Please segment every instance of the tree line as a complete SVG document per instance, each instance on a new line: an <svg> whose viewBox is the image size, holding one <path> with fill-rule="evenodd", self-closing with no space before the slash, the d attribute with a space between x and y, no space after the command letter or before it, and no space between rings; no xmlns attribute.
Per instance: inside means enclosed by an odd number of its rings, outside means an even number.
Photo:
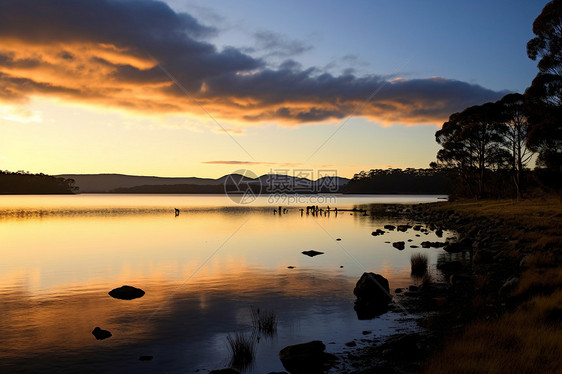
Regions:
<svg viewBox="0 0 562 374"><path fill-rule="evenodd" d="M343 193L366 193L389 194L449 194L452 190L452 180L448 178L446 170L430 169L418 169L412 168L402 169L390 168L388 169L372 169L368 172L362 171L356 174L343 188Z"/></svg>
<svg viewBox="0 0 562 374"><path fill-rule="evenodd" d="M0 171L0 194L71 194L77 192L78 190L73 179L59 178L43 174L32 174L21 172Z"/></svg>
<svg viewBox="0 0 562 374"><path fill-rule="evenodd" d="M533 24L533 32L536 36L527 43L527 55L533 60L538 60L538 73L524 94L513 93L506 95L498 101L470 107L460 112L452 114L435 135L437 143L442 147L437 154L437 162L431 164L432 167L446 170L457 179L456 194L477 198L504 195L510 191L519 199L529 182L538 180L542 186L560 189L562 157L562 0L553 0L548 3ZM534 158L536 167L532 174L527 167Z"/></svg>

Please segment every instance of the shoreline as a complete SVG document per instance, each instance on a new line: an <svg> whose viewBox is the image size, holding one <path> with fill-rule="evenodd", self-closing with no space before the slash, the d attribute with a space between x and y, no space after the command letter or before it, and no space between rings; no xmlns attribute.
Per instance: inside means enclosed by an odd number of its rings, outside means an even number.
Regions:
<svg viewBox="0 0 562 374"><path fill-rule="evenodd" d="M445 275L446 283L434 283L411 287L394 294L391 310L399 311L401 304L409 311L423 315L415 320L421 328L421 333L395 335L382 342L372 336L366 345L337 354L343 367L341 374L356 374L380 372L397 373L442 372L458 372L471 365L478 355L461 355L454 348L473 344L478 338L484 341L489 338L470 335L482 325L492 329L514 315L525 319L529 301L562 290L562 280L546 285L533 279L534 273L551 274L558 281L555 275L560 273L562 261L561 247L562 208L556 197L515 202L508 200L442 202L404 206L387 207L384 212L416 222L422 222L430 227L454 231L457 235L456 242L448 251L454 252L452 261L442 263L438 266ZM502 362L520 354L517 349L494 350L497 357L488 360ZM549 367L560 361L560 357L546 356L539 367ZM559 316L560 307L552 307L549 315L555 314L556 323L562 320ZM562 333L562 322L551 329L553 335ZM542 257L550 258L550 263L540 262ZM562 349L562 341L557 348ZM546 322L551 327L551 320Z"/></svg>

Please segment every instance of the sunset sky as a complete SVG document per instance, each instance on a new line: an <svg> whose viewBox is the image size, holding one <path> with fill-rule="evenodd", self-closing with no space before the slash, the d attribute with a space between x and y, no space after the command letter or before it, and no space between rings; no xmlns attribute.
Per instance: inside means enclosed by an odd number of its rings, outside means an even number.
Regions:
<svg viewBox="0 0 562 374"><path fill-rule="evenodd" d="M1 0L0 7L0 170L51 173L117 173L141 175L218 177L248 167L258 175L288 169L336 169L340 176L350 177L361 170L392 167L428 167L438 149L433 135L450 114L470 106L496 100L509 92L523 92L537 72L536 63L526 56L526 42L533 37L531 24L548 1L526 0L454 1L287 1L95 0Z"/></svg>

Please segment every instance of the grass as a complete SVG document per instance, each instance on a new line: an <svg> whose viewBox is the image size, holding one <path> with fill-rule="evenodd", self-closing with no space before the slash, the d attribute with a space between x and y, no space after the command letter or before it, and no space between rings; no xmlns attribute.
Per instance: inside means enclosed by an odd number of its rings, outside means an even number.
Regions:
<svg viewBox="0 0 562 374"><path fill-rule="evenodd" d="M234 336L228 335L227 338L228 346L231 353L231 359L229 364L230 366L239 370L242 370L249 367L252 363L254 359L255 353L255 340L251 336L249 337L245 335L237 332Z"/></svg>
<svg viewBox="0 0 562 374"><path fill-rule="evenodd" d="M498 235L505 239L505 244L502 248L502 257L517 265L523 257L525 266L517 276L521 279L518 285L508 296L514 305L512 311L490 320L478 321L467 325L459 336L451 337L429 360L425 368L425 373L501 373L510 372L533 373L562 373L562 205L558 196L525 200L518 202L510 200L458 201L434 205L431 209L447 211L452 210L463 216L474 219L483 217L491 219ZM476 288L485 290L490 277L497 272L501 273L503 264L498 263L482 268L476 279ZM495 302L491 298L497 291L479 294L471 303L484 305Z"/></svg>
<svg viewBox="0 0 562 374"><path fill-rule="evenodd" d="M427 273L428 267L428 256L425 254L419 253L415 253L417 254L412 254L410 259L411 265L411 273L412 275L421 277L425 275Z"/></svg>
<svg viewBox="0 0 562 374"><path fill-rule="evenodd" d="M423 275L422 280L422 285L427 286L433 283L434 281L433 276L428 272L427 272Z"/></svg>
<svg viewBox="0 0 562 374"><path fill-rule="evenodd" d="M556 308L562 308L562 289L549 296L537 296L522 304L515 312L506 314L495 321L479 322L469 325L462 336L447 343L442 351L432 357L426 368L425 373L508 373L512 372L527 373L562 373L562 321L554 322L548 319L549 314Z"/></svg>
<svg viewBox="0 0 562 374"><path fill-rule="evenodd" d="M252 323L255 331L264 335L268 336L272 336L276 334L277 330L277 317L274 311L266 310L259 310L261 308L251 307L252 317Z"/></svg>

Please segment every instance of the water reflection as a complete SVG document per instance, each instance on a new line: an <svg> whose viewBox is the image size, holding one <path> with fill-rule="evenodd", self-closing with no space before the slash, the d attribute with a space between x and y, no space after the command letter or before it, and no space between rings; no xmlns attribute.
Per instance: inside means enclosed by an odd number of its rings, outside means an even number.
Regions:
<svg viewBox="0 0 562 374"><path fill-rule="evenodd" d="M391 289L410 285L409 249L399 252L384 241L412 239L412 244L437 239L433 234L419 238L411 231L407 233L389 232L380 237L370 236L372 231L389 223L387 218L355 215L301 216L297 209L290 209L285 216L273 215L269 207L248 207L196 204L192 206L180 205L180 216L159 201L137 197L136 206L133 200L117 201L72 204L61 200L28 206L2 203L3 219L0 223L1 250L0 281L1 312L0 328L4 349L0 351L0 372L194 372L199 369L216 369L228 364L229 356L226 344L228 334L252 331L251 306L275 311L278 318L278 335L259 341L253 372L283 371L276 354L286 345L317 339L323 340L331 351L342 349L344 343L361 336L362 331L371 330L382 336L399 329L412 329L411 324L395 322L399 316L388 313L371 321L358 321L353 310L353 286L364 270L380 273L390 280ZM125 284L141 288L147 293L142 298L133 300L112 299L106 292ZM95 325L112 332L112 337L101 342L90 334ZM431 265L437 262L438 250L426 249ZM302 255L302 251L312 249L325 253L312 258ZM138 361L141 355L154 356L152 361ZM20 215L8 213L15 210L24 212ZM52 213L37 215L32 212L47 212Z"/></svg>

